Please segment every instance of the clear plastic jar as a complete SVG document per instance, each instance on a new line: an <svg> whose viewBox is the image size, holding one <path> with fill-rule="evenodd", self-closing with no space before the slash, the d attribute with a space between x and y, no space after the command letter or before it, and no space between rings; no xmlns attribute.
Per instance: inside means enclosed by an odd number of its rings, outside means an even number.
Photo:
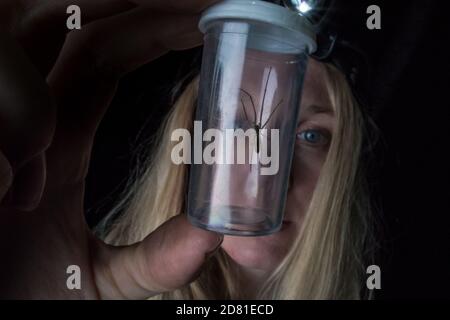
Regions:
<svg viewBox="0 0 450 320"><path fill-rule="evenodd" d="M194 136L203 141L194 141L193 160L190 171L188 202L188 216L191 223L197 226L225 234L251 236L270 234L280 229L283 217L299 112L301 93L308 55L315 50L315 38L311 27L304 18L281 6L262 1L228 0L213 6L204 13L200 22L200 28L205 34L205 40Z"/></svg>

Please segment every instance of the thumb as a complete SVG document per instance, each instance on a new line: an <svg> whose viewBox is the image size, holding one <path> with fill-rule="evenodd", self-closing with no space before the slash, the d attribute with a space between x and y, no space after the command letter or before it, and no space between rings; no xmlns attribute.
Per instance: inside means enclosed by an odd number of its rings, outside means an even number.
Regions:
<svg viewBox="0 0 450 320"><path fill-rule="evenodd" d="M208 256L219 248L223 240L223 235L195 227L188 222L187 218L184 214L173 217L162 225L140 243L127 247L114 247L103 245L94 258L94 271L99 294L102 299L145 299L161 293L178 289L195 280L199 275Z"/></svg>

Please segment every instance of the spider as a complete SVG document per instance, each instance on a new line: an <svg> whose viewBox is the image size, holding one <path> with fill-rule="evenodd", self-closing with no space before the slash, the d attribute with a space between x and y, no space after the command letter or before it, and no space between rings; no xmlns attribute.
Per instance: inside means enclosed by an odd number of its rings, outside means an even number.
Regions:
<svg viewBox="0 0 450 320"><path fill-rule="evenodd" d="M265 86L263 98L260 111L259 118L258 118L255 104L252 95L242 88L240 89L243 94L249 97L252 106L254 117L254 121L251 121L247 113L245 104L241 97L241 102L245 117L248 122L251 123L253 128L256 132L256 150L258 155L260 151L260 131L265 128L268 123L276 111L283 103L283 98L273 109L273 110L267 119L263 123L263 117L265 105L265 101L267 93L268 87L269 82L273 67L270 67Z"/></svg>

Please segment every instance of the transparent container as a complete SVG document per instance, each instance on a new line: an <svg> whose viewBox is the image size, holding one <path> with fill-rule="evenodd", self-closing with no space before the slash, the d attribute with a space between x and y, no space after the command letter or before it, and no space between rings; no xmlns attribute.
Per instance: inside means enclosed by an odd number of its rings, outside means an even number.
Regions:
<svg viewBox="0 0 450 320"><path fill-rule="evenodd" d="M200 22L200 29L205 33L205 37L198 103L194 126L194 145L190 170L187 213L190 222L199 227L230 235L254 236L265 235L278 231L282 224L297 125L302 87L309 52L315 51L314 35L305 19L284 7L261 1L231 0L222 2L205 11Z"/></svg>

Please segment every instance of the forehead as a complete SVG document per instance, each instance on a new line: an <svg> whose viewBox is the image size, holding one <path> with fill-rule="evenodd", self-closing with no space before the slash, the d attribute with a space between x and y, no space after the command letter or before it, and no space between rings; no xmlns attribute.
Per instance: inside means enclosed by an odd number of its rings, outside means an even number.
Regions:
<svg viewBox="0 0 450 320"><path fill-rule="evenodd" d="M313 105L322 107L327 108L331 108L331 102L327 88L326 83L326 72L324 64L310 58L308 62L303 86L302 99L301 105L303 110Z"/></svg>

